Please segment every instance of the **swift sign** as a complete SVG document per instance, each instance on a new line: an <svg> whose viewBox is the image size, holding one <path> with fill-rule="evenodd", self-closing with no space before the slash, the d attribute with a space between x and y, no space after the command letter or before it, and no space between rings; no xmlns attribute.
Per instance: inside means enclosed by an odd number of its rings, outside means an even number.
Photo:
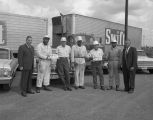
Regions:
<svg viewBox="0 0 153 120"><path fill-rule="evenodd" d="M124 31L114 29L108 28L106 28L105 31L105 43L106 45L110 44L112 39L116 39L117 40L117 44L120 45L124 45L124 41L125 37Z"/></svg>

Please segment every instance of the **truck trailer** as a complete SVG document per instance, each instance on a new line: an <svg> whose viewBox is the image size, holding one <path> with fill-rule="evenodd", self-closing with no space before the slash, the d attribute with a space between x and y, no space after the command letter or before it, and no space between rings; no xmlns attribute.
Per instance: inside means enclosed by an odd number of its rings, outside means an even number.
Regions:
<svg viewBox="0 0 153 120"><path fill-rule="evenodd" d="M42 37L48 33L48 19L46 18L35 17L31 16L21 15L6 13L0 12L0 47L3 47L11 49L14 52L12 53L17 53L18 48L20 45L25 43L26 38L28 35L32 36L33 39L32 44L34 47L39 43L42 42Z"/></svg>
<svg viewBox="0 0 153 120"><path fill-rule="evenodd" d="M53 47L57 47L59 44L61 35L62 36L66 36L68 40L68 42L74 42L76 41L71 41L75 39L75 36L81 35L84 39L84 43L88 45L89 43L90 45L93 40L98 40L105 49L105 54L109 50L110 46L111 39L115 38L116 39L119 46L123 47L124 43L124 36L125 38L124 31L124 25L122 24L109 21L91 17L81 15L77 14L69 14L67 15L54 17L52 18L53 30L53 38L52 45ZM135 27L131 26L129 26L128 29L128 37L131 41L132 46L137 47L135 48L139 49L141 48L142 34L142 28Z"/></svg>

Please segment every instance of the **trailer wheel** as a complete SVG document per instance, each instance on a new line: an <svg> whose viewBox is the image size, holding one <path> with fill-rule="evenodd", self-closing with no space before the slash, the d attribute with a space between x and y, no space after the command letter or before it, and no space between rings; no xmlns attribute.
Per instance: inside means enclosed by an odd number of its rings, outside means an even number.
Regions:
<svg viewBox="0 0 153 120"><path fill-rule="evenodd" d="M149 69L150 74L153 74L153 69Z"/></svg>

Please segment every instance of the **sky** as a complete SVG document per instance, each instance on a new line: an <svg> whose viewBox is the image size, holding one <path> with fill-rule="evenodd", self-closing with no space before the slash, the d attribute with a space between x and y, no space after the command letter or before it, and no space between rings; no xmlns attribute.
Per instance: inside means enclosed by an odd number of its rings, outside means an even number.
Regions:
<svg viewBox="0 0 153 120"><path fill-rule="evenodd" d="M50 17L59 16L60 11L63 14L67 14L74 13L92 17L94 17L124 24L125 0L0 0L0 11L2 12L6 12L18 14L34 16L52 18ZM153 46L153 0L129 0L129 25L139 27L143 29L143 34L142 36L143 40L143 44L148 45L152 44L151 45Z"/></svg>

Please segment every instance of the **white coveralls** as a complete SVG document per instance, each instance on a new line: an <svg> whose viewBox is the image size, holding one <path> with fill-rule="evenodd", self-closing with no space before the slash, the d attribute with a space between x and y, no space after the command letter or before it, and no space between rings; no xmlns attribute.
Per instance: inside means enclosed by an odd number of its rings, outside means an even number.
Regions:
<svg viewBox="0 0 153 120"><path fill-rule="evenodd" d="M39 43L41 44L38 44L37 48L37 52L36 50L39 59L38 70L37 81L36 86L38 87L42 87L42 83L44 86L48 86L50 84L50 80L51 64L51 60L46 60L47 56L50 56L50 58L52 54L52 50L50 46L51 45L44 45L43 43Z"/></svg>
<svg viewBox="0 0 153 120"><path fill-rule="evenodd" d="M79 47L78 45L74 45L72 46L71 57L71 62L74 62L75 76L75 86L78 86L76 87L80 86L84 86L84 78L85 64L85 58L82 58L87 56L87 52L86 47L82 45L82 46Z"/></svg>

